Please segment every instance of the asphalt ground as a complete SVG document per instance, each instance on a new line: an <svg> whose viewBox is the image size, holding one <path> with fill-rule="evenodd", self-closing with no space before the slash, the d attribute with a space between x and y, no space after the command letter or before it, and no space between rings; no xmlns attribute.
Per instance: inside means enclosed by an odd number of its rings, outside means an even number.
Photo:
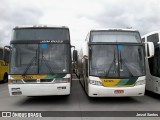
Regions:
<svg viewBox="0 0 160 120"><path fill-rule="evenodd" d="M72 95L66 96L51 96L33 97L29 97L23 96L13 97L9 96L8 88L7 83L0 83L0 111L61 111L62 114L70 110L72 115L75 111L82 111L80 112L89 111L94 111L93 114L94 114L99 111L107 111L111 112L118 111L150 111L152 114L152 111L160 111L160 95L154 94L150 92L147 92L145 96L139 97L112 97L106 98L108 97L100 98L92 98L88 97L78 80L79 79L73 79L72 83L71 94ZM126 120L130 119L130 120L134 119L139 120L159 120L160 118L156 117L106 117L100 116L96 117L90 116L84 116L81 114L80 116L72 117L67 116L69 117L64 116L54 117L54 119L61 120L61 119L74 120L95 120L97 119L102 120L100 119L107 120ZM14 120L23 119L34 119L32 118L3 118L1 117L0 119L4 120L7 119L16 119ZM43 120L47 119L48 120L52 119L53 120L53 118L49 117L43 118L33 118L39 120ZM128 112L125 112L126 116L127 116Z"/></svg>

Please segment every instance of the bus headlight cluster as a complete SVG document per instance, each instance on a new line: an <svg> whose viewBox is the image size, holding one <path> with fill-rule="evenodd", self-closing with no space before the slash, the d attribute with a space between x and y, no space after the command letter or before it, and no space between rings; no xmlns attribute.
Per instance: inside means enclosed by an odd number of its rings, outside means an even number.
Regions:
<svg viewBox="0 0 160 120"><path fill-rule="evenodd" d="M141 85L145 84L145 80L141 80L137 81L135 85Z"/></svg>
<svg viewBox="0 0 160 120"><path fill-rule="evenodd" d="M89 83L93 85L95 85L102 86L102 82L101 81L89 80Z"/></svg>
<svg viewBox="0 0 160 120"><path fill-rule="evenodd" d="M68 78L56 78L54 81L54 83L66 83L70 82L70 79Z"/></svg>

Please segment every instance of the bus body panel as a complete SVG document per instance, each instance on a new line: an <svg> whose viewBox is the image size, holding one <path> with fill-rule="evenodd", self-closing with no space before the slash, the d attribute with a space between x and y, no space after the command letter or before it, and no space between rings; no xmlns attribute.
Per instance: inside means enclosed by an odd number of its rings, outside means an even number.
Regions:
<svg viewBox="0 0 160 120"><path fill-rule="evenodd" d="M4 78L5 73L8 73L8 66L4 65L0 65L0 80L1 82ZM1 60L0 59L0 61L1 61Z"/></svg>
<svg viewBox="0 0 160 120"><path fill-rule="evenodd" d="M9 55L10 51L8 49L2 48L0 46L0 81L2 81L6 79L7 81L8 79L7 80L8 76L7 78L8 73L8 69L9 65L8 63L9 59ZM3 56L4 53L3 53L5 50L5 55ZM4 82L6 82L5 80Z"/></svg>
<svg viewBox="0 0 160 120"><path fill-rule="evenodd" d="M146 90L159 94L160 94L160 78L159 78L155 76L150 75L150 76L147 77L146 82Z"/></svg>
<svg viewBox="0 0 160 120"><path fill-rule="evenodd" d="M124 96L122 97L129 96L143 96L144 94L145 89L145 85L141 85L132 87L106 87L93 85L89 84L88 89L88 95L91 97L118 97L122 96L120 97ZM115 94L114 91L116 90L122 90L125 92L122 94Z"/></svg>
<svg viewBox="0 0 160 120"><path fill-rule="evenodd" d="M10 96L40 96L55 95L69 95L70 93L70 83L60 83L58 84L10 84L8 85ZM18 91L22 93L18 95L14 94L16 95L13 95L15 91L16 92Z"/></svg>
<svg viewBox="0 0 160 120"><path fill-rule="evenodd" d="M9 78L10 80L8 85L9 91L10 96L37 96L54 95L68 95L70 94L71 80L71 74L61 74L53 76L49 75L25 75L27 76L19 75L9 75ZM64 79L68 82L64 83L58 83L54 82L58 79ZM15 81L20 83L14 83ZM50 80L48 83L47 80Z"/></svg>
<svg viewBox="0 0 160 120"><path fill-rule="evenodd" d="M110 86L105 87L104 85L100 86L96 85L88 84L88 95L92 97L107 97L116 96L114 97L119 96L143 96L145 91L145 84L141 85L136 85L136 82L143 80L145 81L146 79L146 77L144 76L140 77L138 77L138 78L134 84L132 85L124 85L126 84L118 86L112 85L115 83L110 83ZM102 80L98 77L91 77L90 75L89 79L92 80L94 80L102 82ZM122 90L125 92L121 94L115 94L115 92L114 94L115 90ZM117 79L115 79L109 79L108 78L109 82L114 82L112 81Z"/></svg>

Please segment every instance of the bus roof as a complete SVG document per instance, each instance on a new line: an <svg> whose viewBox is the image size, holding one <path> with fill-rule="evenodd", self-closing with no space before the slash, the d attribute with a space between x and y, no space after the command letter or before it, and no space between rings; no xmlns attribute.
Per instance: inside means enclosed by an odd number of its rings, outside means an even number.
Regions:
<svg viewBox="0 0 160 120"><path fill-rule="evenodd" d="M92 29L91 32L94 31L126 31L131 32L129 31L134 32L139 32L139 31L135 29L131 29L121 28L103 28L101 29Z"/></svg>
<svg viewBox="0 0 160 120"><path fill-rule="evenodd" d="M69 27L65 26L51 25L22 25L20 26L16 26L12 29L26 29L33 28L31 29L42 28L64 28L69 29L67 28Z"/></svg>
<svg viewBox="0 0 160 120"><path fill-rule="evenodd" d="M154 31L146 34L141 37L142 38L149 36L153 34L160 33L160 29L159 31Z"/></svg>

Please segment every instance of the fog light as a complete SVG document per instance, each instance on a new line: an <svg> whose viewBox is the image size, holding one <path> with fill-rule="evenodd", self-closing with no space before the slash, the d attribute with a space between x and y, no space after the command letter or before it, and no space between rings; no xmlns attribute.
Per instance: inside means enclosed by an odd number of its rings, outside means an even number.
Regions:
<svg viewBox="0 0 160 120"><path fill-rule="evenodd" d="M22 95L22 92L20 91L18 92L12 92L12 95Z"/></svg>
<svg viewBox="0 0 160 120"><path fill-rule="evenodd" d="M20 88L11 88L12 91L20 91Z"/></svg>

